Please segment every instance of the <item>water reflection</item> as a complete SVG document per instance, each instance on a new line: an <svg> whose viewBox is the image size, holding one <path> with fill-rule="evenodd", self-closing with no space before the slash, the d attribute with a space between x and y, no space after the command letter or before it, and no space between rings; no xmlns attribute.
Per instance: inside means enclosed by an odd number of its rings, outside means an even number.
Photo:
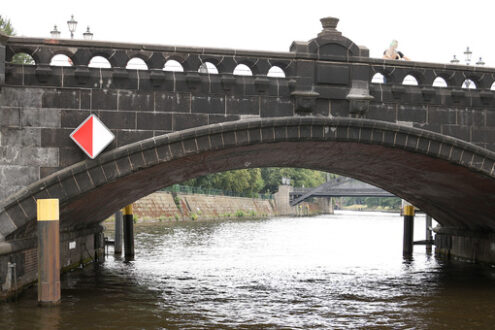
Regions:
<svg viewBox="0 0 495 330"><path fill-rule="evenodd" d="M402 221L398 215L366 213L341 213L336 215L310 218L281 218L259 221L238 221L141 226L136 228L136 260L126 263L111 254L103 265L97 265L63 276L62 303L53 315L35 307L36 290L27 291L17 303L0 305L0 316L7 326L49 325L58 328L116 327L139 328L301 328L463 328L488 328L493 325L495 302L495 269L478 265L443 261L429 255L424 246L416 246L412 259L402 259ZM419 217L415 226L415 239L424 239L424 218Z"/></svg>

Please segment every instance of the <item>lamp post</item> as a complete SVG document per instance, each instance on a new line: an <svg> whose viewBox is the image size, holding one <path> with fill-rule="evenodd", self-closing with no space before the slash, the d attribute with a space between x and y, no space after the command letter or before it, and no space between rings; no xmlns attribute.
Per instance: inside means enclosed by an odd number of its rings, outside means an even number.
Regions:
<svg viewBox="0 0 495 330"><path fill-rule="evenodd" d="M60 36L61 32L57 30L57 25L54 25L54 29L51 31L50 32L52 39L58 39Z"/></svg>
<svg viewBox="0 0 495 330"><path fill-rule="evenodd" d="M87 28L86 32L83 33L83 38L86 40L92 40L93 36L93 33L90 32L90 28L88 25Z"/></svg>
<svg viewBox="0 0 495 330"><path fill-rule="evenodd" d="M75 38L74 37L74 33L76 29L77 25L78 22L74 20L74 15L71 15L71 19L68 21L67 22L68 28L71 33L71 39Z"/></svg>
<svg viewBox="0 0 495 330"><path fill-rule="evenodd" d="M459 64L460 61L456 58L456 55L453 55L453 59L449 62L452 64Z"/></svg>
<svg viewBox="0 0 495 330"><path fill-rule="evenodd" d="M470 65L472 56L472 52L469 47L466 47L466 50L462 53L465 55L464 62L465 60L465 65ZM453 64L459 64L460 62L457 58L455 54L454 53L452 60L450 60L450 63ZM479 66L481 66L485 65L485 63L482 59L481 56L478 61L475 64Z"/></svg>
<svg viewBox="0 0 495 330"><path fill-rule="evenodd" d="M471 61L472 53L468 45L463 53L465 57L465 65L470 65ZM456 58L456 55L454 55L452 61L451 59L449 63L457 65L461 62ZM465 88L469 89L472 82L470 79L466 79L464 83ZM482 66L486 64L485 63L480 56L479 59L475 64L478 66Z"/></svg>
<svg viewBox="0 0 495 330"><path fill-rule="evenodd" d="M469 48L470 47L466 47L466 50L464 52L465 57L466 65L470 65L470 64L472 53Z"/></svg>
<svg viewBox="0 0 495 330"><path fill-rule="evenodd" d="M67 25L70 32L71 39L74 39L74 34L76 30L78 22L74 19L74 15L71 15L71 19L67 21ZM60 38L61 34L62 33L58 30L57 25L54 25L54 27L52 31L50 31L50 34L52 39L56 39ZM85 40L92 40L94 35L90 30L90 26L87 26L86 32L82 33L84 41Z"/></svg>

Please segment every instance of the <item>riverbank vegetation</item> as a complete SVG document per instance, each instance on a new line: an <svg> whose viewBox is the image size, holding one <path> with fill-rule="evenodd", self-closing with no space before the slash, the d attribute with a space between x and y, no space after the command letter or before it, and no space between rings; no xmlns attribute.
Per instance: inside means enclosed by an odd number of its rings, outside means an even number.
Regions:
<svg viewBox="0 0 495 330"><path fill-rule="evenodd" d="M401 199L397 197L342 197L335 200L335 209L360 210L368 210L391 211L400 211L401 207Z"/></svg>
<svg viewBox="0 0 495 330"><path fill-rule="evenodd" d="M189 180L182 184L195 187L220 189L226 191L230 191L254 196L258 194L273 193L277 192L278 188L282 181L282 177L290 178L292 186L299 187L316 187L325 182L327 174L324 172L298 168L256 168L252 169L245 169L222 172L208 175Z"/></svg>

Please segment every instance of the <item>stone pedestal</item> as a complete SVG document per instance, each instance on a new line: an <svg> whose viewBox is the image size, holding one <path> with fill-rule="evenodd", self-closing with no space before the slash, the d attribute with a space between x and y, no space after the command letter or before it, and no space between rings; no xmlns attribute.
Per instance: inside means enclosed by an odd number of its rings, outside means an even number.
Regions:
<svg viewBox="0 0 495 330"><path fill-rule="evenodd" d="M277 193L273 194L275 204L276 212L279 215L292 215L295 213L294 208L290 206L290 192L294 191L293 190L293 187L289 185L279 185Z"/></svg>

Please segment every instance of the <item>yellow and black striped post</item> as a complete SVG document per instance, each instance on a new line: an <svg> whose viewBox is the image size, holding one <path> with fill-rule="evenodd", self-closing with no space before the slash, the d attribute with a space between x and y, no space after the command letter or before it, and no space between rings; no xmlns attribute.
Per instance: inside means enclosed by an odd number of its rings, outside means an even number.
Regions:
<svg viewBox="0 0 495 330"><path fill-rule="evenodd" d="M123 210L123 222L124 250L124 254L126 259L131 260L134 256L134 246L133 223L134 225L133 218L133 205L129 203Z"/></svg>
<svg viewBox="0 0 495 330"><path fill-rule="evenodd" d="M59 229L59 199L39 199L37 202L37 219L38 247L38 302L41 304L54 304L59 303L61 298L60 277L60 252Z"/></svg>
<svg viewBox="0 0 495 330"><path fill-rule="evenodd" d="M403 246L403 256L411 256L413 252L413 246L414 242L413 238L414 230L414 206L409 204L405 204L403 208L404 227Z"/></svg>

